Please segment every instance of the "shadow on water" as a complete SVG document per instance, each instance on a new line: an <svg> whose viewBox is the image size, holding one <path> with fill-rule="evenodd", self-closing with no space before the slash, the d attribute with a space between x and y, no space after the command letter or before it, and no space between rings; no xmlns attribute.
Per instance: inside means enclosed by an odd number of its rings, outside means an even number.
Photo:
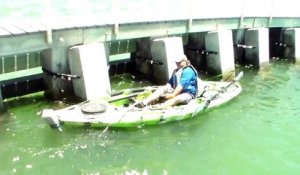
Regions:
<svg viewBox="0 0 300 175"><path fill-rule="evenodd" d="M23 96L17 97L12 98L5 100L5 102L8 108L10 108L22 105L27 105L41 101L44 101L45 99L43 95L43 92L40 92L36 93Z"/></svg>

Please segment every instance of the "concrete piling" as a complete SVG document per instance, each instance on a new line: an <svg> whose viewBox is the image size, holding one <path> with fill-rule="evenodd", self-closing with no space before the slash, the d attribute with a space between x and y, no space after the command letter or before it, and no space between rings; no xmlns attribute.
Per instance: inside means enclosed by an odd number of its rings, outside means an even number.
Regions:
<svg viewBox="0 0 300 175"><path fill-rule="evenodd" d="M77 75L81 78L71 80L73 81L74 92L76 96L81 98L84 100L89 100L102 98L111 95L111 89L109 76L108 69L108 56L106 47L104 43L96 43L94 44L89 44L77 46L70 48L68 56L70 67L71 72L73 75Z"/></svg>
<svg viewBox="0 0 300 175"><path fill-rule="evenodd" d="M290 59L294 59L296 63L300 63L300 28L288 28L284 30L283 37L283 41L284 42L280 43L283 48L283 57L286 58Z"/></svg>
<svg viewBox="0 0 300 175"><path fill-rule="evenodd" d="M241 46L245 48L245 60L246 64L250 64L258 68L263 65L269 63L270 54L269 53L269 30L266 28L255 28L251 29L248 29L245 33L245 46Z"/></svg>
<svg viewBox="0 0 300 175"><path fill-rule="evenodd" d="M0 112L3 111L4 107L3 100L1 86L1 82L0 85Z"/></svg>
<svg viewBox="0 0 300 175"><path fill-rule="evenodd" d="M173 70L176 68L176 64L174 60L175 58L184 54L182 38L180 37L174 37L170 38L162 38L153 40L151 47L152 60L160 62L163 64L159 65L153 65L153 75L157 84L165 84L168 80L172 74Z"/></svg>
<svg viewBox="0 0 300 175"><path fill-rule="evenodd" d="M67 61L67 55L66 57L67 49L68 48L58 48L54 49L50 49L44 50L41 52L42 68L50 72L57 73L68 73L70 72L69 65ZM45 94L46 97L55 100L62 100L66 95L67 94L72 94L72 85L68 80L64 79L63 79L59 76L48 74L44 72Z"/></svg>
<svg viewBox="0 0 300 175"><path fill-rule="evenodd" d="M245 49L242 47L239 46L244 45L245 41L245 29L235 29L237 30L232 30L233 36L234 52L235 59L235 63L240 64L244 63L244 61Z"/></svg>
<svg viewBox="0 0 300 175"><path fill-rule="evenodd" d="M151 42L150 38L140 38L142 39L137 39L137 50L134 54L135 61L136 65L136 69L143 74L149 76L152 74L152 65L147 62L146 60L148 60L152 59L151 52Z"/></svg>
<svg viewBox="0 0 300 175"><path fill-rule="evenodd" d="M49 48L42 51L41 54L42 67L47 70L54 73L63 74L70 74L70 69L67 56L68 56L68 51L71 46L82 44L83 39L82 38L82 30L73 30L68 32L64 31L56 31L52 33L52 41L49 45ZM53 75L45 73L44 75L45 89L46 89L45 94L46 97L56 100L61 100L66 97L75 95L74 94L72 82L65 78L58 75Z"/></svg>
<svg viewBox="0 0 300 175"><path fill-rule="evenodd" d="M208 32L205 37L205 43L207 59L207 68L209 72L216 75L221 74L222 74L223 79L230 80L234 78L235 76L234 72L235 68L234 59L232 32L231 30L217 30L219 31Z"/></svg>
<svg viewBox="0 0 300 175"><path fill-rule="evenodd" d="M205 39L206 32L201 32L203 33L193 33L189 34L187 43L185 46L185 51L187 56L190 60L193 66L197 69L204 70L206 67L206 55L201 51L205 50L205 42L204 37Z"/></svg>

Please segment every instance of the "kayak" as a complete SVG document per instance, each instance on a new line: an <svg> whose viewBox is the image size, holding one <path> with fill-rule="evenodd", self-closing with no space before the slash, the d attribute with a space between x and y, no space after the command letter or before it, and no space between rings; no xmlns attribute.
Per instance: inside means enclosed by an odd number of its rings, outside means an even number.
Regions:
<svg viewBox="0 0 300 175"><path fill-rule="evenodd" d="M161 104L150 105L143 108L138 108L133 105L152 94L157 87L149 87L124 91L106 99L92 100L87 101L61 109L56 110L50 109L46 109L42 111L42 117L51 127L58 128L64 125L78 125L96 127L138 127L148 125L156 125L174 121L178 121L193 118L209 110L222 105L230 101L239 95L242 91L241 85L236 81L232 82L214 81L205 81L206 88L202 94L193 99L187 105L180 105L163 108L162 109Z"/></svg>

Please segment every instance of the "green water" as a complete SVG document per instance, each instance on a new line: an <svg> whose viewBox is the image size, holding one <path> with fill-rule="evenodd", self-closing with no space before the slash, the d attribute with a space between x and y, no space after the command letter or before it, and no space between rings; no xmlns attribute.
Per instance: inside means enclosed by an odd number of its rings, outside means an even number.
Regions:
<svg viewBox="0 0 300 175"><path fill-rule="evenodd" d="M102 129L64 127L63 132L51 129L40 118L39 114L42 109L50 107L60 108L64 105L59 103L46 101L40 96L19 99L8 103L10 106L7 113L1 114L0 121L0 174L28 174L32 175L43 174L124 174L131 171L143 172L153 175L168 173L169 174L239 175L268 174L276 175L300 173L300 141L299 137L300 129L300 67L289 62L276 60L272 62L269 66L259 71L245 68L238 68L244 71L244 77L241 81L244 90L241 95L229 104L193 119L158 126L128 129L110 129L100 138ZM113 86L117 88L135 86L141 86L141 82L126 81L134 77L114 78Z"/></svg>

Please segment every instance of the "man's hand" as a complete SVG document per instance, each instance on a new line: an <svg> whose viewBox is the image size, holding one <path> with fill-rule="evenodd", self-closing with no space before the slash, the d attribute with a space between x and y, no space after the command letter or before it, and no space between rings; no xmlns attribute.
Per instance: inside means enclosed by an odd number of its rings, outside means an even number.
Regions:
<svg viewBox="0 0 300 175"><path fill-rule="evenodd" d="M180 85L178 85L175 89L174 91L166 93L160 96L160 97L165 99L166 100L172 99L173 98L180 94L181 90L182 92L183 87Z"/></svg>
<svg viewBox="0 0 300 175"><path fill-rule="evenodd" d="M174 97L173 93L167 93L161 96L161 97L167 100L173 98L174 98Z"/></svg>

